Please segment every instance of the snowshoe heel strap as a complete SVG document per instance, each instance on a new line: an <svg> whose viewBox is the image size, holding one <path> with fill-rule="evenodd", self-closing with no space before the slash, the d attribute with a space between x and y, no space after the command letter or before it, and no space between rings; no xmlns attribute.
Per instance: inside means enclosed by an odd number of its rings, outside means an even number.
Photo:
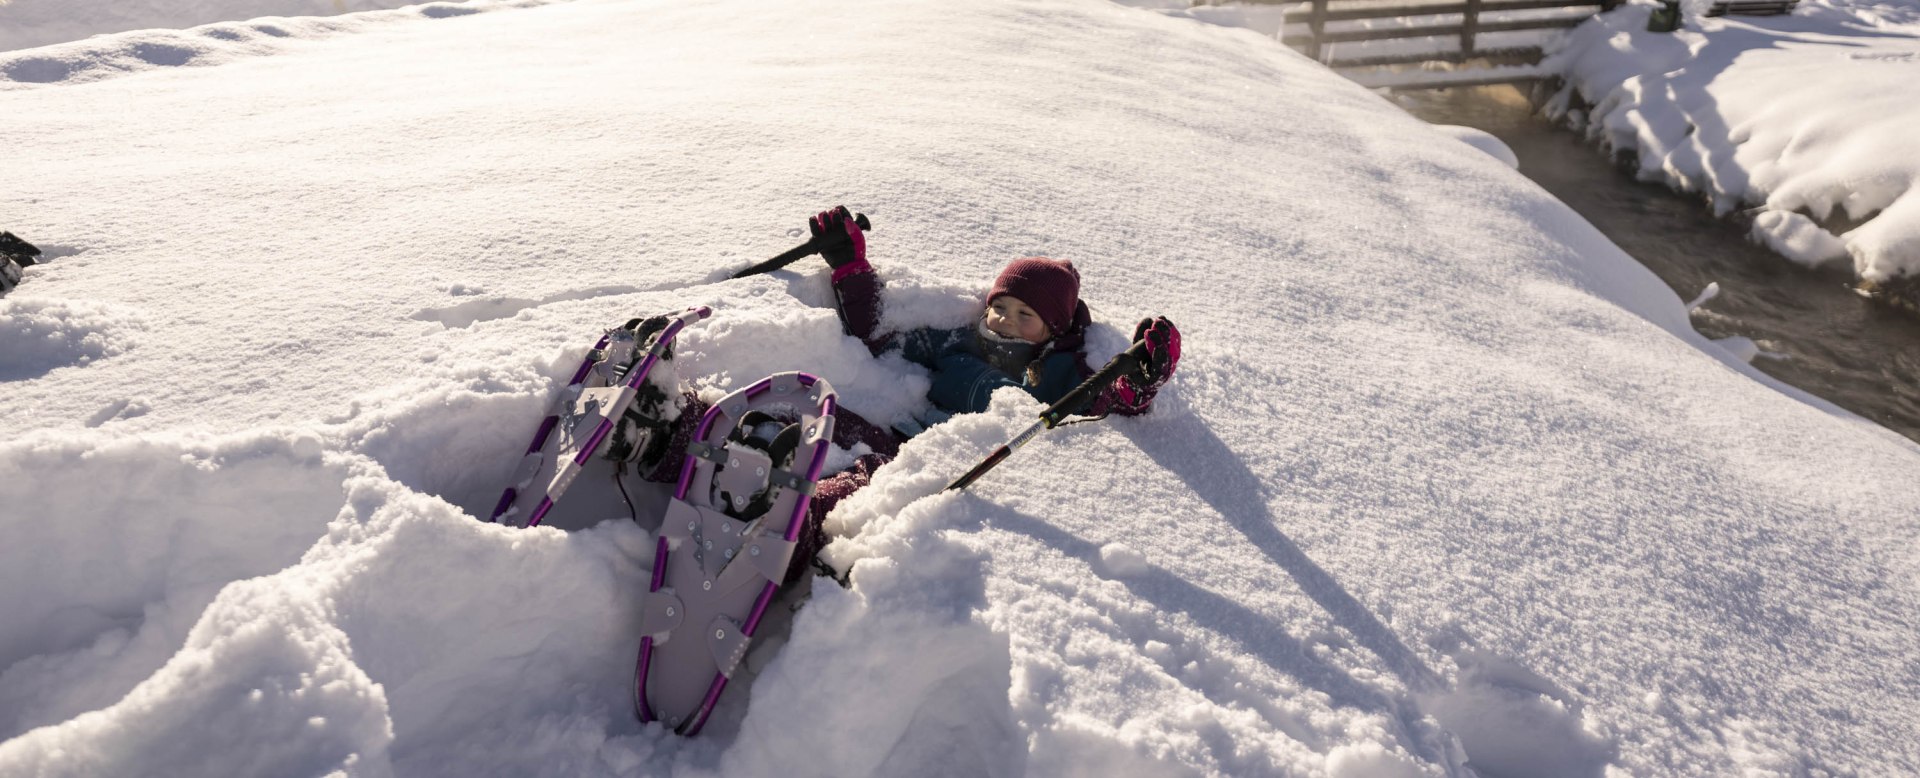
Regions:
<svg viewBox="0 0 1920 778"><path fill-rule="evenodd" d="M748 647L749 639L742 631L740 623L725 615L715 616L707 631L708 643L720 675L730 678L742 659Z"/></svg>

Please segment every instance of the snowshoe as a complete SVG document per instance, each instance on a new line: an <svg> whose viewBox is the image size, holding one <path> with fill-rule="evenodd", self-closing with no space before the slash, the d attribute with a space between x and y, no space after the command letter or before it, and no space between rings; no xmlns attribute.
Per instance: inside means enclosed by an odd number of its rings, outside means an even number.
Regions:
<svg viewBox="0 0 1920 778"><path fill-rule="evenodd" d="M3 296L19 285L23 276L22 270L12 257L0 256L0 296Z"/></svg>
<svg viewBox="0 0 1920 778"><path fill-rule="evenodd" d="M773 375L721 399L702 417L659 532L650 590L643 603L642 638L636 665L635 710L641 722L661 721L683 736L700 731L745 652L779 586L784 580L832 439L836 395L828 383L809 374L792 372Z"/></svg>
<svg viewBox="0 0 1920 778"><path fill-rule="evenodd" d="M657 458L666 445L664 433L672 420L662 416L673 410L671 381L665 390L648 377L668 365L672 340L684 326L710 316L711 309L703 306L674 315L632 321L605 334L589 352L536 431L532 441L488 521L522 527L537 526L587 463L612 439L619 442L607 450L623 461L640 460L650 452Z"/></svg>

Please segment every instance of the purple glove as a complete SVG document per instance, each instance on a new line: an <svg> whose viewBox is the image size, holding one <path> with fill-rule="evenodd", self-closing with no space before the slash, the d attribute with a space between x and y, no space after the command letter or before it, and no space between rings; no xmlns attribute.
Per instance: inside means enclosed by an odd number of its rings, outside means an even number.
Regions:
<svg viewBox="0 0 1920 778"><path fill-rule="evenodd" d="M865 249L863 233L845 206L836 206L811 218L809 222L809 228L816 242L823 243L819 251L831 267L837 270L847 265L863 262ZM846 240L838 239L844 235Z"/></svg>
<svg viewBox="0 0 1920 778"><path fill-rule="evenodd" d="M1139 389L1157 389L1167 382L1175 370L1180 356L1181 337L1177 329L1165 316L1140 320L1133 336L1135 342L1146 342L1147 356L1140 365L1135 376L1139 382Z"/></svg>

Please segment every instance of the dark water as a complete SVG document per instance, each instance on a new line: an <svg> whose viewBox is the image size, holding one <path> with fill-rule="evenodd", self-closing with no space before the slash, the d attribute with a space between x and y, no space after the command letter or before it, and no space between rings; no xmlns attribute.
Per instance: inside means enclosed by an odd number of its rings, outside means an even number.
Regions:
<svg viewBox="0 0 1920 778"><path fill-rule="evenodd" d="M1578 135L1534 115L1526 98L1512 86L1400 93L1393 98L1416 116L1432 123L1473 127L1494 134L1515 152L1522 172L1579 213L1673 288L1683 301L1693 300L1709 283L1718 282L1721 294L1693 313L1695 328L1709 337L1745 336L1757 342L1763 353L1752 361L1758 369L1920 443L1920 320L1854 293L1850 270L1808 270L1747 239L1747 223L1738 218L1716 219L1701 198L1677 193L1663 185L1639 182Z"/></svg>

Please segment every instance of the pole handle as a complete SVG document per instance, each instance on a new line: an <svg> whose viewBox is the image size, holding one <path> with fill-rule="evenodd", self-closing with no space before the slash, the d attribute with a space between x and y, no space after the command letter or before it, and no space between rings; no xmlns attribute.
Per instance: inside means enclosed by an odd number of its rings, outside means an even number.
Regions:
<svg viewBox="0 0 1920 778"><path fill-rule="evenodd" d="M1147 358L1147 344L1140 340L1116 356L1082 383L1040 414L1040 418L1045 421L1048 428L1056 426L1067 417L1078 413L1087 407L1109 386L1120 377L1137 369Z"/></svg>
<svg viewBox="0 0 1920 778"><path fill-rule="evenodd" d="M829 234L813 238L778 255L737 272L730 277L735 279L764 273L781 268L800 259L820 252L826 248L831 248L851 240L844 234ZM871 222L865 214L855 214L855 224L863 231L871 231Z"/></svg>

